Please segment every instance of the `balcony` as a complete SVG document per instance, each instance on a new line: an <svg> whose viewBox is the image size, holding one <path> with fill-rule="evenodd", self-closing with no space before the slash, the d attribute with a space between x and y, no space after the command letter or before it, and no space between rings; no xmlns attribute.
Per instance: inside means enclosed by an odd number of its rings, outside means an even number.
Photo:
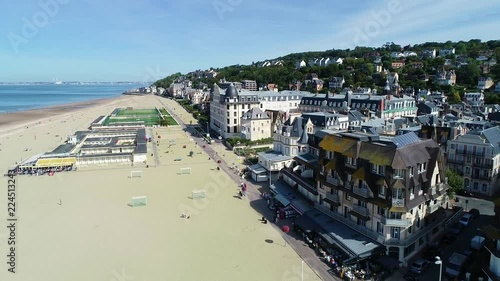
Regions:
<svg viewBox="0 0 500 281"><path fill-rule="evenodd" d="M451 164L458 164L462 165L466 162L464 160L448 159L447 162Z"/></svg>
<svg viewBox="0 0 500 281"><path fill-rule="evenodd" d="M361 206L357 205L355 205L352 207L352 211L357 213L363 216L368 217L370 216L369 211L366 207Z"/></svg>
<svg viewBox="0 0 500 281"><path fill-rule="evenodd" d="M438 210L441 206L440 204L434 204L427 207L427 214L431 214Z"/></svg>
<svg viewBox="0 0 500 281"><path fill-rule="evenodd" d="M436 187L435 186L433 187L429 190L429 194L431 195L435 195L436 193Z"/></svg>
<svg viewBox="0 0 500 281"><path fill-rule="evenodd" d="M405 206L405 199L401 198L392 198L392 206L398 206L402 207Z"/></svg>
<svg viewBox="0 0 500 281"><path fill-rule="evenodd" d="M326 192L325 197L328 199L336 203L340 203L340 199L338 194L327 193Z"/></svg>
<svg viewBox="0 0 500 281"><path fill-rule="evenodd" d="M412 224L411 220L407 219L391 219L384 216L383 215L381 220L384 225L394 227L401 227L405 228L411 226Z"/></svg>
<svg viewBox="0 0 500 281"><path fill-rule="evenodd" d="M447 218L446 212L441 215L435 218L435 220L424 226L418 230L414 231L411 236L406 238L407 239L400 238L402 239L396 238L390 239L383 242L382 243L387 246L408 246L416 242L419 238L424 236L437 226L442 225L444 224ZM446 228L446 224L444 227Z"/></svg>
<svg viewBox="0 0 500 281"><path fill-rule="evenodd" d="M347 218L346 218L339 213L337 212L333 212L323 206L317 205L316 204L316 208L321 211L325 214L340 222L354 230L372 239L381 243L384 241L383 237L374 231L366 227L361 225L357 225L357 223Z"/></svg>
<svg viewBox="0 0 500 281"><path fill-rule="evenodd" d="M326 179L327 183L329 183L335 186L339 186L340 184L340 180L335 178L331 176L327 176Z"/></svg>
<svg viewBox="0 0 500 281"><path fill-rule="evenodd" d="M316 189L314 180L310 178L304 178L299 174L289 170L290 169L282 169L281 172L282 174L298 184L311 193L315 195L319 194L318 193L317 189Z"/></svg>
<svg viewBox="0 0 500 281"><path fill-rule="evenodd" d="M356 186L353 187L353 192L356 194L361 196L365 198L369 198L369 189L365 188L360 188Z"/></svg>

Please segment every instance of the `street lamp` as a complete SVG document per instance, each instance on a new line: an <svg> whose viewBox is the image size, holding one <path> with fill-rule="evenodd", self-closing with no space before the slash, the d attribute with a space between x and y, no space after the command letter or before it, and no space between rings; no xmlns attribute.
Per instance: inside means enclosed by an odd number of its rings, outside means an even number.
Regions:
<svg viewBox="0 0 500 281"><path fill-rule="evenodd" d="M439 275L439 281L441 281L442 275L442 267L443 263L440 257L438 256L436 256L435 259L434 265L435 264L440 266Z"/></svg>

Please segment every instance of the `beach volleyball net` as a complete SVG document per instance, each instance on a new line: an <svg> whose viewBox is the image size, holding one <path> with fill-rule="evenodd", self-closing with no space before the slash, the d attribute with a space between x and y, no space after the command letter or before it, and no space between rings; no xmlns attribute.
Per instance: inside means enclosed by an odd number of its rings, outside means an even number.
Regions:
<svg viewBox="0 0 500 281"><path fill-rule="evenodd" d="M192 193L192 198L193 200L197 200L206 198L206 194L205 190L193 190Z"/></svg>
<svg viewBox="0 0 500 281"><path fill-rule="evenodd" d="M146 206L147 204L147 197L145 196L139 196L135 197L133 197L132 196L130 205L131 207L135 207Z"/></svg>
<svg viewBox="0 0 500 281"><path fill-rule="evenodd" d="M180 168L180 173L181 175L186 174L190 175L192 170L191 171L191 167L187 167L185 168Z"/></svg>
<svg viewBox="0 0 500 281"><path fill-rule="evenodd" d="M143 171L131 171L130 173L130 177L131 179L138 178L143 178Z"/></svg>

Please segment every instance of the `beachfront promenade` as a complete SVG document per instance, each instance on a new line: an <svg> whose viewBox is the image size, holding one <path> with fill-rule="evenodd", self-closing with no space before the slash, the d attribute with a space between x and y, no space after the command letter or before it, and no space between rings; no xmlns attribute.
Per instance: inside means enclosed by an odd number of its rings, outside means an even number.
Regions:
<svg viewBox="0 0 500 281"><path fill-rule="evenodd" d="M152 129L162 137L156 151L150 146L153 155L147 163L159 162L159 166L110 168L99 167L58 174L53 177L19 176L18 211L19 220L18 241L19 272L15 275L7 275L6 267L0 269L0 280L122 280L125 275L129 281L156 280L301 280L302 260L290 246L285 244L280 230L274 225L261 223L259 210L267 210L264 201L259 199L258 186L252 186L248 198L237 198L239 178L227 167L238 158L230 152L222 156L222 171L217 171L213 156L219 145L206 145L204 150L201 140L186 133L181 126ZM30 125L30 131L12 127L0 137L1 146L0 163L5 171L21 154L24 158L26 146L43 153L57 144L55 135L65 136L78 127L83 127L100 115L109 113L113 108L139 105L143 107L162 106L155 96L121 99L89 109L48 117L39 124ZM148 196L148 206L132 208L127 205L133 196ZM196 189L207 189L207 199L199 201L193 200L191 191ZM305 263L304 268L304 280L321 280ZM143 179L129 179L130 171L143 170ZM0 250L4 252L6 232L0 228ZM192 167L192 175L178 175L181 167ZM170 140L177 141L166 153ZM191 116L186 112L182 112L182 120ZM2 200L0 210L6 210L6 203ZM190 215L190 219L181 218L182 213ZM188 156L190 150L195 152L192 158ZM183 161L173 161L178 157L183 157ZM0 223L6 224L3 214Z"/></svg>
<svg viewBox="0 0 500 281"><path fill-rule="evenodd" d="M220 168L227 173L235 183L244 181L249 188L247 194L248 201L251 207L268 219L269 222L282 237L286 243L292 247L308 266L312 268L317 276L323 280L342 280L336 276L329 273L331 269L327 264L320 260L314 250L307 245L300 236L296 235L293 231L287 234L282 231L281 227L285 225L285 221L279 221L278 224L271 223L274 216L274 212L268 208L266 201L261 198L261 192L269 192L269 182L257 183L247 179L242 180L237 174L234 169L229 168L237 164L239 160L237 155L235 154L219 141L215 140L209 145L205 145L204 150L211 158L215 162L221 160ZM194 130L193 126L197 125L197 120L176 102L172 100L163 98L158 99L184 129L191 132L197 143L202 144L206 143L201 137L197 137L196 131ZM241 169L246 168L245 164L239 163ZM191 126L185 124L193 124Z"/></svg>

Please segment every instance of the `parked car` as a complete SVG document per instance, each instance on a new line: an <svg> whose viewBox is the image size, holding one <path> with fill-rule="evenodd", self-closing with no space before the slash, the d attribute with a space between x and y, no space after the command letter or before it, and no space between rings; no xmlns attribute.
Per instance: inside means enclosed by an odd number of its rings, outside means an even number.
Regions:
<svg viewBox="0 0 500 281"><path fill-rule="evenodd" d="M418 274L422 274L428 265L429 263L429 261L422 259L417 259L416 261L412 263L410 270L415 273Z"/></svg>
<svg viewBox="0 0 500 281"><path fill-rule="evenodd" d="M455 223L450 227L448 231L451 233L452 233L456 235L460 234L464 226L462 223L458 222Z"/></svg>
<svg viewBox="0 0 500 281"><path fill-rule="evenodd" d="M471 214L473 218L477 218L480 214L479 210L477 209L470 209L468 212L468 214Z"/></svg>
<svg viewBox="0 0 500 281"><path fill-rule="evenodd" d="M459 191L458 192L457 194L461 196L468 197L473 197L473 193L470 192L464 189L463 189Z"/></svg>
<svg viewBox="0 0 500 281"><path fill-rule="evenodd" d="M476 236L474 236L471 240L470 248L473 250L479 250L485 245L486 239L487 238L478 235Z"/></svg>
<svg viewBox="0 0 500 281"><path fill-rule="evenodd" d="M464 213L460 219L459 222L460 223L465 227L469 225L470 221L471 222L473 218L472 214L466 213Z"/></svg>

